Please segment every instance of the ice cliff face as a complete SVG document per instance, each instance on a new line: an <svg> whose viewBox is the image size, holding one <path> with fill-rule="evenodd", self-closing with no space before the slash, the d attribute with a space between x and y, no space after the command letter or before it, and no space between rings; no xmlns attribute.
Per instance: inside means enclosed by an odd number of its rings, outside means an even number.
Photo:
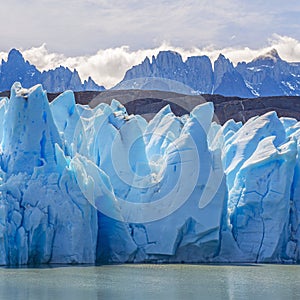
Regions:
<svg viewBox="0 0 300 300"><path fill-rule="evenodd" d="M300 235L299 158L300 125L296 120L288 118L278 118L274 112L253 118L243 125L232 120L221 126L213 122L213 107L210 102L197 106L188 116L176 117L167 105L148 123L140 116L128 115L124 106L114 100L111 105L101 104L94 108L75 104L73 92L64 92L50 104L40 84L28 90L16 82L12 88L10 99L2 99L0 103L1 168L0 177L0 264L7 265L51 263L173 262L300 262Z"/></svg>
<svg viewBox="0 0 300 300"><path fill-rule="evenodd" d="M66 158L63 151L64 145L53 119L46 95L41 86L37 86L30 90L25 90L18 83L13 86L10 100L6 105L3 121L3 130L1 162L1 177L2 181L1 190L1 264L17 264L59 262L89 262L94 260L96 255L95 249L97 240L97 214L82 194L70 166L70 158Z"/></svg>

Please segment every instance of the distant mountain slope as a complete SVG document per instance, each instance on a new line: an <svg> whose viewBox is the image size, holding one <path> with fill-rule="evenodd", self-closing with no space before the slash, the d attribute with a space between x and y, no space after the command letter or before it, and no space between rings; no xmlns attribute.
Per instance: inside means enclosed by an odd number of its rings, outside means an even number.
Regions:
<svg viewBox="0 0 300 300"><path fill-rule="evenodd" d="M95 91L74 92L76 102L84 105L89 104L89 106L94 107L100 103L111 103L112 99L116 99L124 104L129 114L139 114L149 120L162 108L169 103L175 115L180 116L189 112L197 105L209 101L214 103L215 109L215 120L223 125L227 120L232 119L244 122L254 116L261 115L270 111L276 111L279 117L283 116L295 118L300 121L300 97L292 96L279 96L250 98L226 97L219 95L187 95L170 92L157 91L135 90L109 90L101 92ZM58 93L48 93L48 99L51 101L60 94ZM0 93L0 97L9 97L9 92Z"/></svg>
<svg viewBox="0 0 300 300"><path fill-rule="evenodd" d="M275 49L264 55L260 56L248 63L242 62L235 65L221 53L213 64L207 56L199 56L189 57L185 62L179 53L172 51L161 51L156 57L152 57L151 62L148 57L140 64L129 69L120 83L111 90L122 90L135 89L169 91L187 95L208 94L217 94L225 96L247 98L278 96L300 96L300 63L290 63L282 60ZM41 72L33 65L26 61L18 50L12 49L9 54L7 61L2 60L0 67L0 91L9 91L14 81L19 81L25 87L30 87L40 82L46 90L51 93L61 92L69 89L75 91L101 91L105 88L96 84L91 77L82 83L78 73L62 66L55 69Z"/></svg>
<svg viewBox="0 0 300 300"><path fill-rule="evenodd" d="M236 96L246 98L265 96L280 96L284 95L295 96L300 96L300 63L288 63L280 58L277 51L273 50L259 57L248 63L240 62L235 68L232 63L221 54L213 64L215 68L212 68L212 63L207 56L198 56L190 57L184 62L180 54L173 51L161 51L156 58L152 56L152 63L148 57L140 64L127 71L123 80L113 89L145 89L174 91L183 93L218 94L226 96ZM168 82L172 82L171 86Z"/></svg>
<svg viewBox="0 0 300 300"><path fill-rule="evenodd" d="M95 94L90 99L89 106L94 107L101 102L110 103L112 99L116 99L122 103L127 109L128 113L138 114L142 115L149 120L162 108L169 103L175 115L180 116L189 112L197 105L206 102L213 102L215 109L215 119L218 123L223 124L230 119L245 122L252 117L260 115L270 111L276 111L279 117L289 117L294 118L300 121L300 96L277 96L250 98L228 97L217 95L206 94L200 95L188 95L171 92L138 90L108 90ZM75 98L79 99L79 94L81 101L87 102L84 96L87 92L75 93Z"/></svg>
<svg viewBox="0 0 300 300"><path fill-rule="evenodd" d="M7 61L2 60L0 67L0 91L5 91L9 90L14 82L19 81L24 87L28 88L36 84L41 83L48 92L61 92L70 89L76 91L83 91L88 90L93 91L99 91L104 90L104 87L96 84L91 77L82 83L76 68L73 72L69 69L61 66L53 70L40 72L35 66L24 60L22 55L17 49L12 49L9 53Z"/></svg>

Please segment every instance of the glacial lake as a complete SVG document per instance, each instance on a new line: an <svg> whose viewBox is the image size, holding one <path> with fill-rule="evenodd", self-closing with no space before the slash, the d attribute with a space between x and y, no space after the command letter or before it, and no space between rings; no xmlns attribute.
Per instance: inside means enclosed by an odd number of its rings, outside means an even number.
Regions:
<svg viewBox="0 0 300 300"><path fill-rule="evenodd" d="M0 268L0 300L35 299L74 300L81 299L85 300L104 299L137 299L141 300L152 299L156 300L165 299L169 300L178 299L273 299L300 299L300 265L163 265L141 264L137 265L89 266L63 266L43 268Z"/></svg>

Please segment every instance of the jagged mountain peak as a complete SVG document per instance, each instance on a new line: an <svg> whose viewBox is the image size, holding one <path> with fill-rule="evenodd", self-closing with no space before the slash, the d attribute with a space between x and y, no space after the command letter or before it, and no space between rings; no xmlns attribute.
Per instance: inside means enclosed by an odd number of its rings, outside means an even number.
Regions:
<svg viewBox="0 0 300 300"><path fill-rule="evenodd" d="M215 61L214 63L214 67L217 67L215 66L220 65L227 66L227 68L232 69L234 68L232 62L221 53L220 53L218 57Z"/></svg>
<svg viewBox="0 0 300 300"><path fill-rule="evenodd" d="M173 50L162 50L161 52L160 50L157 56L157 57L162 56L168 56L181 57L180 53L177 52Z"/></svg>
<svg viewBox="0 0 300 300"><path fill-rule="evenodd" d="M24 58L21 52L17 49L14 48L10 50L8 54L8 58L7 61L12 60L17 60L15 59L21 60L19 59L24 60Z"/></svg>
<svg viewBox="0 0 300 300"><path fill-rule="evenodd" d="M196 56L192 58L190 57L184 62L180 53L173 51L160 51L156 57L152 55L152 63L148 57L140 64L133 67L127 71L123 80L113 89L133 89L170 90L183 93L194 91L201 93L211 93L213 84L213 74L211 62L209 58L205 56Z"/></svg>
<svg viewBox="0 0 300 300"><path fill-rule="evenodd" d="M143 62L143 63L150 64L151 64L150 60L148 56L146 56L146 57Z"/></svg>
<svg viewBox="0 0 300 300"><path fill-rule="evenodd" d="M105 90L104 86L100 86L100 88L94 81L91 77L90 75L87 80L84 80L83 87L84 85L84 90L89 91L99 91L99 89Z"/></svg>
<svg viewBox="0 0 300 300"><path fill-rule="evenodd" d="M266 60L270 60L274 62L275 63L280 60L282 60L279 55L277 50L274 48L264 54L259 56L253 60L253 62L257 61Z"/></svg>
<svg viewBox="0 0 300 300"><path fill-rule="evenodd" d="M172 51L162 51L156 56L152 56L152 63L149 59L145 59L142 64L133 67L127 71L123 80L114 88L132 89L156 89L170 91L165 86L153 84L161 79L166 79L185 84L185 85L193 89L192 93L218 93L225 96L238 96L243 98L262 96L279 96L283 95L300 96L300 64L287 62L281 59L276 49L269 49L271 50L249 62L245 62L239 63L235 66L224 54L220 53L218 57L213 63L213 69L211 59L206 56L193 56L184 61L179 53ZM140 79L147 79L147 85L144 81L137 81L138 77ZM150 88L148 82L150 79L153 83Z"/></svg>
<svg viewBox="0 0 300 300"><path fill-rule="evenodd" d="M10 50L8 54L7 60L6 62L2 60L2 65L4 62L4 64L16 66L21 66L26 64L26 65L30 66L35 69L37 68L35 66L30 64L30 62L26 61L25 60L21 52L17 49L14 48Z"/></svg>
<svg viewBox="0 0 300 300"><path fill-rule="evenodd" d="M182 64L183 62L182 57L178 52L172 51L160 51L157 56L156 59L156 63L162 65L168 64L172 63L174 65L178 64Z"/></svg>
<svg viewBox="0 0 300 300"><path fill-rule="evenodd" d="M85 84L81 82L81 80L77 70L72 71L68 67L60 66L56 68L42 72L29 62L25 60L21 52L14 48L9 51L7 61L2 60L0 67L0 91L9 91L14 82L20 82L24 87L28 88L31 86L41 83L48 92L62 92L66 90L71 89L78 91L83 91L90 87L94 90L104 90L105 88L96 84L94 81Z"/></svg>
<svg viewBox="0 0 300 300"><path fill-rule="evenodd" d="M218 60L230 60L226 58L224 54L220 53L217 59Z"/></svg>
<svg viewBox="0 0 300 300"><path fill-rule="evenodd" d="M220 53L219 54L217 58L217 59L214 60L214 65L217 64L223 64L230 65L234 66L233 65L229 58L227 58L224 54Z"/></svg>

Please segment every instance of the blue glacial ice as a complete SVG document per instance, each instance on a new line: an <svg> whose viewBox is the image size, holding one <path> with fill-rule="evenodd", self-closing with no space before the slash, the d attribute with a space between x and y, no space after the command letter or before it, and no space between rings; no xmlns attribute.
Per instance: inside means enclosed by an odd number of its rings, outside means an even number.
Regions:
<svg viewBox="0 0 300 300"><path fill-rule="evenodd" d="M26 89L16 82L12 87L10 99L4 98L0 101L0 136L1 140L0 173L0 265L55 263L111 263L134 262L281 262L298 263L300 258L300 123L290 118L278 118L274 112L252 118L244 124L229 120L222 126L213 122L214 109L211 102L197 106L188 116L176 117L167 105L148 123L142 116L128 115L124 106L114 99L110 105L103 103L92 109L87 106L76 104L73 92L69 91L62 94L49 104L46 94L41 85Z"/></svg>

